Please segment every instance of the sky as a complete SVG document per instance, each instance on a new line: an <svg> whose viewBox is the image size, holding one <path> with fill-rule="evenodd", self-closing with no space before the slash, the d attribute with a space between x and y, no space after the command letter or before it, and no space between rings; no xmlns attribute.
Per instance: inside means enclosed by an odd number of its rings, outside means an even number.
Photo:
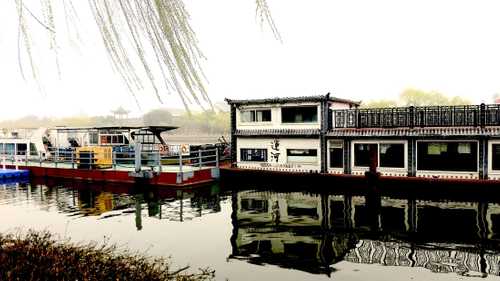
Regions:
<svg viewBox="0 0 500 281"><path fill-rule="evenodd" d="M305 1L283 0L267 0L283 41L276 40L267 26L261 26L255 13L255 0L184 0L191 15L191 22L205 57L202 63L207 80L208 94L214 102L226 98L258 98L325 94L329 92L338 97L356 100L395 99L406 88L412 87L428 91L439 91L451 96L462 96L476 103L491 102L492 96L500 91L500 1L466 0L415 1L401 0L315 0ZM162 94L165 101L162 105L149 88L138 92L139 106L127 90L118 74L113 71L91 14L86 9L86 1L81 1L79 29L82 40L78 45L66 39L75 37L75 33L66 33L64 29L58 30L61 76L57 75L50 51L37 52L43 90L39 90L32 78L23 79L19 69L18 56L17 23L14 1L4 1L0 6L0 18L8 28L0 29L0 94L1 100L0 119L11 119L26 115L50 117L76 115L108 115L112 109L122 106L132 111L131 116L137 116L152 109L163 107L183 107L177 95ZM33 39L45 36L44 29L38 25ZM26 57L22 52L21 59L25 66L25 71L29 70ZM45 46L39 43L37 50L44 50Z"/></svg>

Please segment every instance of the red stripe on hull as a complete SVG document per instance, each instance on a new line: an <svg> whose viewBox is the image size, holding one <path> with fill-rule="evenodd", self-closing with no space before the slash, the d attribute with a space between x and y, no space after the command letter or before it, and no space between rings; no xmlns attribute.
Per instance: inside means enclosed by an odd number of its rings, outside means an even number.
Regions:
<svg viewBox="0 0 500 281"><path fill-rule="evenodd" d="M93 170L74 169L28 166L18 166L18 169L29 170L32 177L45 177L73 179L92 181L116 182L129 183L134 183L136 178L129 176L129 172L125 171ZM155 185L176 186L187 186L205 183L216 180L212 176L211 169L206 170L194 171L192 176L181 183L177 183L178 174L175 172L163 172L157 176L149 180L149 184ZM13 166L9 168L14 168Z"/></svg>

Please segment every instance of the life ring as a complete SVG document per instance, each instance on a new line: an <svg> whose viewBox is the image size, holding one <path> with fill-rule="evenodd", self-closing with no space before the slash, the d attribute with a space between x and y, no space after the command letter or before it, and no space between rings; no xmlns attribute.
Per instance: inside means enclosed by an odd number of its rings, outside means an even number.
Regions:
<svg viewBox="0 0 500 281"><path fill-rule="evenodd" d="M189 153L189 149L188 145L183 144L182 146L181 144L181 153L183 154L187 154Z"/></svg>

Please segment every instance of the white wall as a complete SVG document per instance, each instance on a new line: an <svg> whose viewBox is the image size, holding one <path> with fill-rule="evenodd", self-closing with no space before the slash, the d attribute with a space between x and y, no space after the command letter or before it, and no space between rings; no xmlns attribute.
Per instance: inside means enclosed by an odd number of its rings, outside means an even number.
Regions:
<svg viewBox="0 0 500 281"><path fill-rule="evenodd" d="M287 171L299 171L306 172L311 170L316 171L320 171L320 154L321 156L319 139L295 138L292 139L288 138L276 138L280 141L279 150L280 155L277 162L271 158L271 152L272 142L276 139L274 138L238 138L237 143L237 165L239 168L262 169L266 170ZM286 149L317 149L317 159L316 163L287 163ZM268 157L268 162L241 162L240 148L248 148L267 149Z"/></svg>

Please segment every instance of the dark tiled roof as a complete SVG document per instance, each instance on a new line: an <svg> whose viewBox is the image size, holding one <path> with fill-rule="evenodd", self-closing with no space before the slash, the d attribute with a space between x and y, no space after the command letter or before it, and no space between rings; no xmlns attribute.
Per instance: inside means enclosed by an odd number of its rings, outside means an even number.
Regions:
<svg viewBox="0 0 500 281"><path fill-rule="evenodd" d="M360 103L360 101L355 101L333 97L330 96L330 93L324 95L309 96L293 97L279 97L260 99L233 100L226 98L225 100L228 104L241 105L248 105L269 104L280 104L292 102L316 102L327 101L345 103L358 106Z"/></svg>
<svg viewBox="0 0 500 281"><path fill-rule="evenodd" d="M368 137L378 137L391 136L389 137L399 136L403 137L410 136L418 137L433 136L500 136L500 127L487 127L483 128L479 127L428 127L424 128L362 128L358 129L354 128L331 129L327 134L328 136L351 137L367 136Z"/></svg>
<svg viewBox="0 0 500 281"><path fill-rule="evenodd" d="M321 130L317 129L256 129L254 130L236 130L235 135L238 136L319 136Z"/></svg>

